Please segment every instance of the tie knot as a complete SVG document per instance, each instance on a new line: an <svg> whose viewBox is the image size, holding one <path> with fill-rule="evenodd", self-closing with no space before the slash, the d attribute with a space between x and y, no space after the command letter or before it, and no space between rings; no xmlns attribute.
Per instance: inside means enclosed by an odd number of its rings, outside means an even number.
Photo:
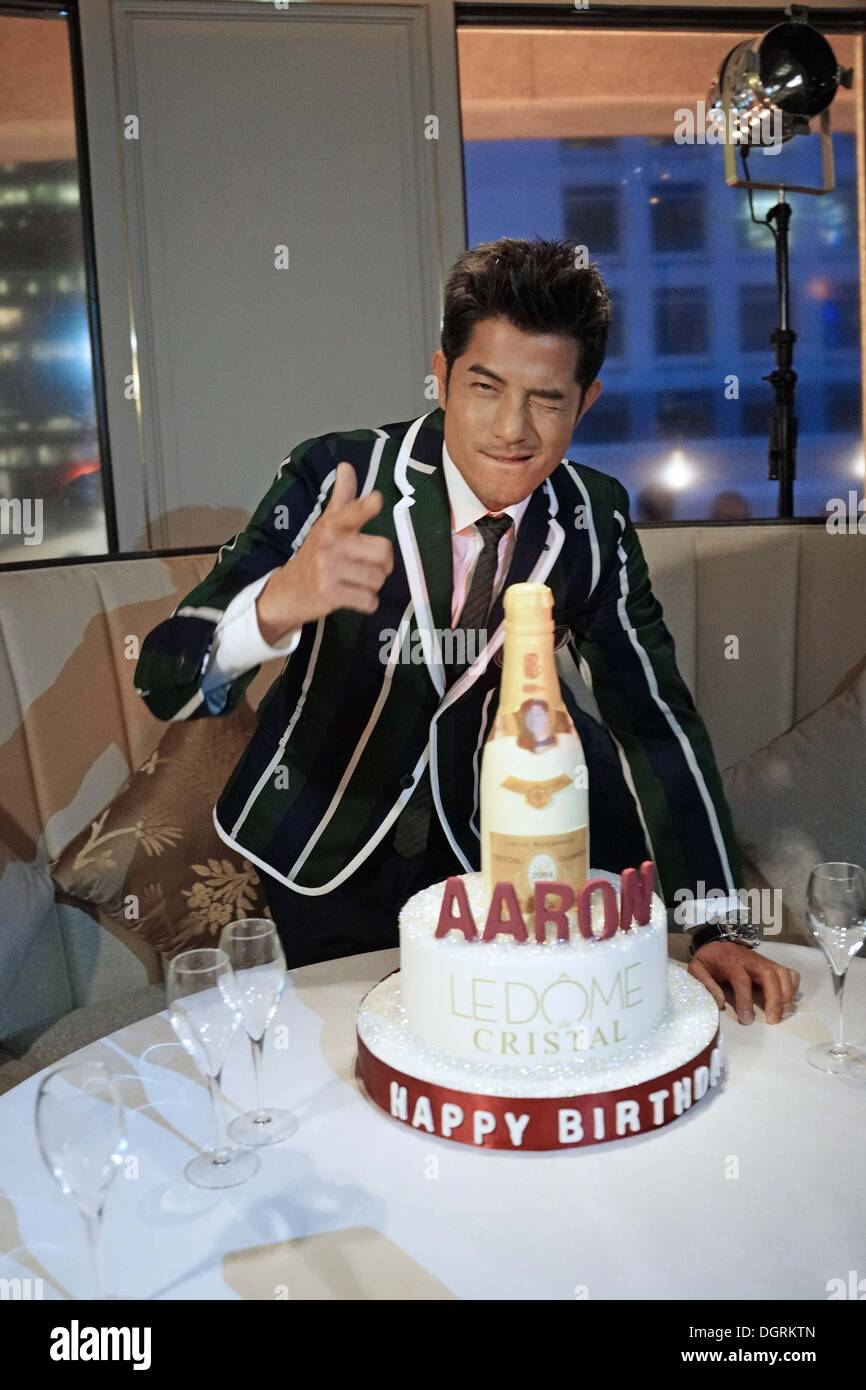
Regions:
<svg viewBox="0 0 866 1390"><path fill-rule="evenodd" d="M494 516L488 513L475 523L480 530L485 547L489 545L497 545L501 538L514 522L511 514L503 513L499 516Z"/></svg>

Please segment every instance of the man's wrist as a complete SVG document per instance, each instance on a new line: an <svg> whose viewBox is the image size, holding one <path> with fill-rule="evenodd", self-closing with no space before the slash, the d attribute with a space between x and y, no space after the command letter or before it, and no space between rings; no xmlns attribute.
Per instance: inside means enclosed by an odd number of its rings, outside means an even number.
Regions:
<svg viewBox="0 0 866 1390"><path fill-rule="evenodd" d="M236 594L223 613L216 626L210 665L218 667L228 680L233 680L255 667L275 659L290 656L297 646L302 632L300 628L290 631L276 644L267 642L261 632L255 602L266 585L269 575L264 575L253 581Z"/></svg>
<svg viewBox="0 0 866 1390"><path fill-rule="evenodd" d="M255 599L255 613L259 632L263 640L270 646L277 646L284 637L298 627L297 623L285 618L285 610L283 606L280 615L276 617L271 607L275 599L274 581L277 571L270 577Z"/></svg>

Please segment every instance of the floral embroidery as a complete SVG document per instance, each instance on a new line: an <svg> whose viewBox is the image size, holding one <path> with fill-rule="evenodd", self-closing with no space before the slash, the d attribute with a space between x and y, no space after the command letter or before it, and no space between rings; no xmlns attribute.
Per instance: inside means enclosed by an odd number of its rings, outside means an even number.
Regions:
<svg viewBox="0 0 866 1390"><path fill-rule="evenodd" d="M228 922L250 915L271 915L267 909L256 909L258 895L256 889L260 881L258 874L248 860L242 860L240 869L229 861L212 859L205 864L192 864L192 869L204 879L195 883L192 888L181 890L190 910L179 924L178 945L202 936L217 935Z"/></svg>

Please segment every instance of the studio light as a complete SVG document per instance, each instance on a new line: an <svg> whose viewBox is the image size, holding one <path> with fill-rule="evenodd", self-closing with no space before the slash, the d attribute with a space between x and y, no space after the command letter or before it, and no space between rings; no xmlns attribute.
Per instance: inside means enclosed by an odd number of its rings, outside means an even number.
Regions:
<svg viewBox="0 0 866 1390"><path fill-rule="evenodd" d="M768 453L768 479L779 481L778 516L794 516L793 486L796 473L797 420L793 412L797 377L792 365L796 333L791 329L788 248L791 207L785 198L786 191L822 195L836 188L829 108L840 86L852 87L853 70L840 67L826 38L808 20L808 9L794 4L785 10L788 19L761 36L737 44L725 57L707 97L708 113L722 125L725 174L728 186L748 189L751 221L768 228L775 240L778 325L770 335L778 365L766 378L775 392ZM821 186L787 183L773 176L782 145L796 136L809 136L816 116L819 122L823 177ZM775 190L780 198L763 219L755 216L752 193L755 188ZM748 159L751 146L759 146L762 169L770 181L749 178ZM743 164L743 177L737 177L736 150Z"/></svg>
<svg viewBox="0 0 866 1390"><path fill-rule="evenodd" d="M851 86L852 71L839 66L828 40L803 18L779 24L762 37L747 40L734 47L725 58L708 96L708 109L723 113L726 107L735 112L740 121L757 127L763 114L778 109L783 143L798 134L810 134L810 121L829 107L840 85ZM790 13L806 12L792 6Z"/></svg>

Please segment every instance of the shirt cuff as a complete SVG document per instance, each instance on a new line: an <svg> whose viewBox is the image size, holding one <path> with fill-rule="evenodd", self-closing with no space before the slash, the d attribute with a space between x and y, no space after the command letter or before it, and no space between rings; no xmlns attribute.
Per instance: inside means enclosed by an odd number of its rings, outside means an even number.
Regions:
<svg viewBox="0 0 866 1390"><path fill-rule="evenodd" d="M200 688L205 706L209 714L220 714L226 706L231 686L231 678L223 674L211 659L205 673L200 682Z"/></svg>
<svg viewBox="0 0 866 1390"><path fill-rule="evenodd" d="M209 669L214 666L228 679L234 679L248 671L253 667L292 653L298 645L302 630L300 626L290 630L275 646L267 643L261 635L255 605L256 600L272 575L271 571L248 585L237 594L227 606L216 626L214 642Z"/></svg>
<svg viewBox="0 0 866 1390"><path fill-rule="evenodd" d="M290 655L298 645L302 629L297 627L284 636L279 645L269 645L260 634L255 606L256 598L270 577L270 572L243 588L229 604L216 624L210 656L201 683L202 698L209 714L220 714L225 707L232 681L256 666L278 657Z"/></svg>

